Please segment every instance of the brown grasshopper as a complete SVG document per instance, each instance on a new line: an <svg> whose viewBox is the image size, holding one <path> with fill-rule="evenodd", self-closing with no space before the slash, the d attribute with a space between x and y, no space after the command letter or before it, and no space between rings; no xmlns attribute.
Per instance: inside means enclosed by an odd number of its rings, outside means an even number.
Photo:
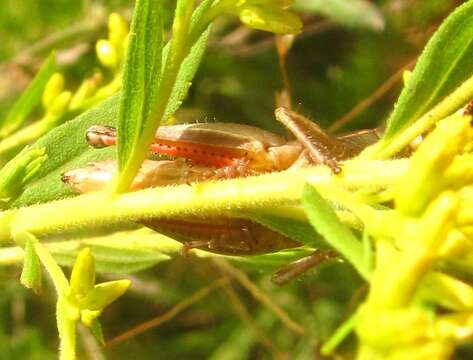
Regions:
<svg viewBox="0 0 473 360"><path fill-rule="evenodd" d="M212 179L223 179L261 174L262 173L303 167L313 164L326 164L335 175L341 171L339 162L352 157L359 153L363 148L377 141L379 137L377 130L364 130L338 137L333 137L324 132L318 125L301 115L285 108L279 108L275 110L276 119L288 128L296 139L289 141L275 134L252 126L229 123L205 123L172 125L159 127L150 149L154 153L181 158L176 160L145 161L131 186L131 190L165 185L189 183ZM110 181L117 169L116 161L90 163L87 167L70 171L63 175L63 181L80 193L103 189ZM87 141L91 146L99 148L116 144L116 129L104 126L92 126L87 132Z"/></svg>
<svg viewBox="0 0 473 360"><path fill-rule="evenodd" d="M365 147L379 139L379 133L375 130L367 130L336 137L330 136L312 121L297 113L282 107L275 110L275 117L294 135L295 139L289 141L275 134L252 126L228 123L205 123L162 126L158 129L150 149L154 153L168 155L179 158L175 160L145 160L131 187L132 190L165 185L190 183L213 179L225 179L320 164L328 166L335 175L341 171L339 164L343 160L353 157ZM142 220L141 224L184 243L183 253L187 253L191 248L198 248L213 252L229 255L253 255L267 253L297 247L301 244L279 233L249 220L220 217L209 219L188 218L182 219L154 219ZM63 181L80 193L104 189L112 179L117 170L117 164L113 160L90 164L84 168L69 171L63 175ZM116 144L116 132L114 128L102 126L92 126L87 132L87 141L92 146L98 148ZM311 259L300 261L302 266L291 266L290 271L297 275L309 266L335 256L332 251L329 255L316 252ZM288 280L292 277L283 271L279 279L275 279L279 284Z"/></svg>

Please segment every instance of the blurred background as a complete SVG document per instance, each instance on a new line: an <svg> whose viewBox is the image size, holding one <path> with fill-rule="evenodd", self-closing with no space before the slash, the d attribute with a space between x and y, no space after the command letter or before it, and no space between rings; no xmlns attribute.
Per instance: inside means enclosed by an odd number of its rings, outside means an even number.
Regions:
<svg viewBox="0 0 473 360"><path fill-rule="evenodd" d="M293 45L285 60L293 108L309 116L333 131L342 131L383 125L402 87L402 72L413 65L428 39L446 16L463 1L455 0L390 0L380 1L300 0L292 7L304 21L304 31L295 37ZM101 349L87 331L80 330L79 345L82 359L129 359L131 355L138 359L317 359L320 345L351 312L365 292L360 279L344 264L326 264L282 288L272 284L268 273L249 268L246 272L257 287L306 329L304 336L293 331L238 283L233 282L212 290L205 297L160 326L132 339ZM61 72L67 77L67 86L73 89L100 67L95 54L95 41L106 36L107 16L114 11L130 20L134 2L123 0L40 0L1 0L0 7L0 116L4 117L11 105L27 85L51 50L57 49ZM207 52L185 103L178 115L179 121L228 121L246 123L279 132L284 132L274 121L275 93L285 86L273 35L243 28L236 18L222 18L215 24ZM165 312L221 277L221 269L207 261L190 258L178 258L132 276L134 283L132 290L107 310L102 319L106 339L110 339L138 324ZM54 311L55 294L49 285L40 298L21 287L18 281L20 268L4 267L0 269L1 282L0 301L0 359L56 359L57 334ZM340 350L339 358L349 358L354 343L348 340ZM174 1L167 0L166 25L170 27ZM468 358L468 347L459 351L458 358Z"/></svg>

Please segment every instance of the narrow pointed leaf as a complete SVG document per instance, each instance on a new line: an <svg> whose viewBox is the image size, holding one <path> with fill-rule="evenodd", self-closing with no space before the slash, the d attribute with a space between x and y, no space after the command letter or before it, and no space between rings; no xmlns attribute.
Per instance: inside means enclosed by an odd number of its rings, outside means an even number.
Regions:
<svg viewBox="0 0 473 360"><path fill-rule="evenodd" d="M196 73L200 64L205 51L210 30L210 26L205 29L197 29L198 25L201 25L202 17L212 4L214 0L204 0L196 9L193 14L191 21L190 32L194 34L200 34L197 39L190 39L194 41L189 52L183 61L180 68L175 82L164 114L163 119L167 119L173 115L187 95L189 89L192 84L192 80ZM166 63L170 48L170 42L163 48L163 58L162 62Z"/></svg>
<svg viewBox="0 0 473 360"><path fill-rule="evenodd" d="M0 121L0 138L6 137L21 126L33 109L40 103L46 84L53 73L55 69L55 60L56 56L54 52L52 52L42 66L40 70L28 87L23 93L13 106L4 121Z"/></svg>
<svg viewBox="0 0 473 360"><path fill-rule="evenodd" d="M42 291L42 277L40 261L34 249L34 243L35 239L27 238L25 244L24 253L23 268L20 280L22 284L26 287L31 289L38 295L40 295Z"/></svg>
<svg viewBox="0 0 473 360"><path fill-rule="evenodd" d="M179 71L178 76L174 85L163 119L167 119L173 115L177 109L181 106L182 102L187 95L189 89L192 84L192 80L199 66L206 48L210 28L208 28L199 38L192 47L188 55L184 60Z"/></svg>
<svg viewBox="0 0 473 360"><path fill-rule="evenodd" d="M316 231L323 236L328 243L335 249L341 253L357 270L362 277L366 279L370 277L366 268L364 258L363 245L338 218L335 212L326 201L321 196L313 186L306 184L303 191L302 202L310 222Z"/></svg>
<svg viewBox="0 0 473 360"><path fill-rule="evenodd" d="M129 111L120 111L118 152L119 166L119 177L114 190L118 192L126 191L147 153L147 147L151 141L160 122L168 117L181 105L182 99L186 94L206 44L206 36L201 47L197 41L201 38L200 34L195 40L189 33L188 26L193 23L191 16L194 6L194 1L188 0L179 0L176 6L176 12L173 27L173 37L165 51L147 53L147 57L158 56L163 60L163 69L159 81L146 83L140 79L130 87L126 85L128 81L124 80L124 90L122 100L122 110L127 107ZM136 57L135 66L128 65L133 60L130 56L133 50L137 51L147 44L145 36L154 33L148 29L141 37L138 35L130 40L137 43L130 48L125 68L125 80L128 75L127 68L141 76L140 66L143 67L143 61ZM139 7L151 9L153 0L140 0L137 4L134 21L132 25L131 33L134 33L134 23L140 19L150 23L148 27L155 23L151 19L152 14L148 11L141 11ZM209 6L211 2L207 1L201 4L201 8ZM126 129L123 133L122 126L125 122L133 125L125 125ZM186 68L182 68L183 61L189 64ZM197 12L194 16L202 16L202 12ZM128 101L132 106L123 107ZM193 60L197 53L198 61ZM152 63L151 59L145 63ZM128 112L133 116L126 116ZM144 95L139 93L144 90Z"/></svg>
<svg viewBox="0 0 473 360"><path fill-rule="evenodd" d="M73 195L72 190L61 181L61 175L66 171L83 166L92 161L98 161L116 158L116 148L92 149L85 140L86 130L91 126L97 124L117 127L121 93L107 99L93 108L62 125L53 129L31 146L32 149L45 147L46 153L54 153L54 156L50 156L35 176L34 180L28 185L23 193L12 205L16 207L51 201ZM184 64L178 74L171 96L173 100L169 102L166 114L172 114L179 106L180 102L186 95L192 79L196 72L205 48L208 29L198 39L188 55L184 60ZM210 5L212 1L206 0L200 4L194 13L192 22L194 25ZM167 57L163 53L163 63Z"/></svg>
<svg viewBox="0 0 473 360"><path fill-rule="evenodd" d="M73 195L72 189L61 181L61 175L68 170L84 166L88 163L94 161L108 160L116 157L116 147L99 149L90 148L85 139L86 130L91 126L97 124L103 125L116 126L116 121L118 114L120 95L117 94L77 117L53 129L29 147L31 151L44 148L46 154L55 154L46 159L31 181L27 184L23 192L10 206L14 207L25 206L37 203L41 203Z"/></svg>
<svg viewBox="0 0 473 360"><path fill-rule="evenodd" d="M120 177L127 171L129 161L135 161L130 158L135 151L146 153L147 149L136 149L137 144L142 136L143 131L150 116L152 106L156 97L161 69L163 35L163 27L159 10L161 1L156 0L137 0L131 28L127 56L124 68L123 86L118 123L118 158L120 166Z"/></svg>
<svg viewBox="0 0 473 360"><path fill-rule="evenodd" d="M119 173L119 183L129 183L135 175L133 171L129 170L131 164L142 161L145 156L147 149L138 145L143 136L143 132L147 127L147 122L156 120L151 118L151 110L156 99L161 71L161 67L163 40L163 26L161 18L162 11L159 11L161 2L157 0L137 0L131 25L129 42L123 77L123 89L121 98L118 125L118 151Z"/></svg>
<svg viewBox="0 0 473 360"><path fill-rule="evenodd" d="M91 322L90 326L88 326L92 334L99 344L103 346L105 345L105 341L102 329L102 327L99 320L97 319L95 319Z"/></svg>
<svg viewBox="0 0 473 360"><path fill-rule="evenodd" d="M145 38L148 42L145 51L151 52L145 56L145 98L143 115L144 121L150 117L152 110L152 105L155 103L157 94L158 86L162 70L163 36L163 27L161 14L163 13L162 5L162 1L157 1L153 3L148 16L148 24L145 30L146 34Z"/></svg>
<svg viewBox="0 0 473 360"><path fill-rule="evenodd" d="M383 141L389 140L402 130L413 123L422 115L431 109L440 101L473 75L473 28L473 2L469 1L459 7L447 18L427 44L406 86L403 90L389 119L387 129L384 136Z"/></svg>

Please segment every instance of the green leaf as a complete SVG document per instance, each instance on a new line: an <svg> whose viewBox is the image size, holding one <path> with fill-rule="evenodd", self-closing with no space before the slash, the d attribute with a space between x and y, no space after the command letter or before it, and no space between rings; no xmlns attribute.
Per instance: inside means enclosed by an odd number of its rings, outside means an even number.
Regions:
<svg viewBox="0 0 473 360"><path fill-rule="evenodd" d="M91 149L85 141L85 134L87 129L94 124L116 126L117 122L120 104L120 94L116 94L98 105L64 124L51 130L30 147L32 149L45 148L46 153L55 155L48 158L31 183L29 183L24 192L11 206L18 207L51 201L73 195L72 190L61 181L61 175L66 171L83 166L92 161L98 161L116 158L116 151L114 147L99 149ZM207 37L206 31L197 41L184 61L185 65L179 73L171 96L174 100L170 102L168 113L177 109L172 107L173 101L176 105L184 97L202 57ZM207 1L201 4L194 14L194 16L200 15L211 2Z"/></svg>
<svg viewBox="0 0 473 360"><path fill-rule="evenodd" d="M244 7L239 13L240 22L251 28L271 32L275 34L296 34L301 31L303 24L299 17L293 13L281 8L281 7L266 4L263 6L253 6L249 5Z"/></svg>
<svg viewBox="0 0 473 360"><path fill-rule="evenodd" d="M302 198L302 203L305 209L310 222L319 234L320 233L331 246L342 254L357 270L363 278L369 279L369 272L365 265L363 245L338 218L335 212L330 206L326 200L324 200L313 186L306 184L303 191Z"/></svg>
<svg viewBox="0 0 473 360"><path fill-rule="evenodd" d="M85 137L86 131L90 126L97 124L115 126L118 113L120 94L116 94L73 120L53 129L31 146L30 150L45 148L45 152L50 155L43 164L34 177L27 185L23 193L11 205L17 207L46 202L73 195L72 189L61 181L61 175L66 171L83 166L92 161L97 161L115 158L115 148L94 149L88 146Z"/></svg>
<svg viewBox="0 0 473 360"><path fill-rule="evenodd" d="M131 273L150 268L163 261L170 259L170 257L157 251L146 250L142 249L120 248L110 246L94 245L88 245L86 247L90 247L94 255L96 270L99 273ZM49 250L59 264L71 266L74 262L80 249L76 248L71 249L57 248L52 248Z"/></svg>
<svg viewBox="0 0 473 360"><path fill-rule="evenodd" d="M473 74L473 23L473 2L469 1L456 9L442 24L426 46L408 82L400 96L394 110L389 119L386 131L382 141L386 142L392 138L401 131L413 123L459 86Z"/></svg>
<svg viewBox="0 0 473 360"><path fill-rule="evenodd" d="M163 119L167 119L173 115L177 109L181 106L182 102L187 95L189 89L192 84L192 80L196 73L200 64L205 51L210 30L210 25L205 29L200 29L199 26L202 26L202 19L208 9L212 6L213 0L205 0L197 7L192 16L190 28L190 34L198 34L197 39L191 39L192 43L189 52L182 62L167 105ZM170 48L171 43L168 43L163 50L163 63L166 63Z"/></svg>
<svg viewBox="0 0 473 360"><path fill-rule="evenodd" d="M150 86L160 86L151 97L146 94L139 93L143 89L143 84L136 86L133 93L124 86L124 97L136 97L135 105L129 107L133 116L121 116L120 124L134 121L139 123L132 126L135 131L130 132L130 127L120 136L121 127L119 127L119 136L127 137L123 150L119 148L119 176L116 188L118 192L126 190L136 173L147 152L147 147L152 140L155 132L161 121L172 115L181 104L183 98L186 94L201 58L205 47L207 36L204 28L202 35L192 33L189 29L189 22L191 29L199 29L194 20L203 16L203 9L207 9L211 2L207 1L201 4L197 12L191 16L194 6L194 1L188 0L181 0L177 2L173 27L173 35L172 39L165 49L158 55L162 57L164 65L159 84L150 83ZM140 118L134 118L139 112ZM140 17L145 17L144 12ZM134 40L139 43L140 39ZM140 103L142 108L138 109Z"/></svg>
<svg viewBox="0 0 473 360"><path fill-rule="evenodd" d="M124 67L123 85L118 124L118 154L120 179L127 176L130 161L135 161L144 157L148 150L144 148L137 148L148 122L157 120L150 117L156 98L160 79L163 41L163 28L160 9L161 2L157 0L137 0L131 27L126 61ZM131 172L131 176L136 175Z"/></svg>
<svg viewBox="0 0 473 360"><path fill-rule="evenodd" d="M41 167L47 157L44 148L29 149L27 146L23 151L19 153L16 157L9 161L0 171L0 208L6 207L7 204L19 196L23 190L26 183L34 177Z"/></svg>
<svg viewBox="0 0 473 360"><path fill-rule="evenodd" d="M97 318L93 320L92 321L90 325L91 326L88 326L92 334L99 344L103 346L105 345L105 341L102 329L102 327L99 320Z"/></svg>
<svg viewBox="0 0 473 360"><path fill-rule="evenodd" d="M41 294L42 290L42 277L40 261L34 249L34 242L36 239L27 237L24 250L23 270L21 274L20 281L24 286L33 290L37 295Z"/></svg>
<svg viewBox="0 0 473 360"><path fill-rule="evenodd" d="M350 27L359 28L364 28L376 31L380 31L384 29L384 20L382 14L376 6L365 0L296 0L293 6L294 9L305 12L321 14L340 24Z"/></svg>
<svg viewBox="0 0 473 360"><path fill-rule="evenodd" d="M13 106L12 108L3 122L0 121L0 139L7 136L20 127L31 112L40 102L46 85L48 81L55 69L55 60L56 56L54 52L49 55L49 56L34 79Z"/></svg>
<svg viewBox="0 0 473 360"><path fill-rule="evenodd" d="M354 313L338 327L334 333L323 345L321 349L321 354L327 356L331 355L338 346L347 338L349 334L353 332L353 331L356 326L358 319L358 314Z"/></svg>
<svg viewBox="0 0 473 360"><path fill-rule="evenodd" d="M189 89L192 84L191 81L195 75L200 64L206 48L210 28L207 28L198 39L191 48L189 53L183 61L181 66L168 103L166 109L163 119L167 119L173 115L177 109L181 106L182 102L187 95Z"/></svg>
<svg viewBox="0 0 473 360"><path fill-rule="evenodd" d="M206 12L212 4L214 0L205 0L196 8L192 16L190 27L190 34L198 34L197 39L189 39L193 41L189 52L182 62L167 105L163 119L167 119L173 115L177 109L181 106L182 102L187 95L189 89L192 83L192 80L196 73L203 57L207 44L208 38L210 31L210 26L203 30L197 27L202 24L202 19ZM166 61L168 53L167 45L163 53L163 62Z"/></svg>

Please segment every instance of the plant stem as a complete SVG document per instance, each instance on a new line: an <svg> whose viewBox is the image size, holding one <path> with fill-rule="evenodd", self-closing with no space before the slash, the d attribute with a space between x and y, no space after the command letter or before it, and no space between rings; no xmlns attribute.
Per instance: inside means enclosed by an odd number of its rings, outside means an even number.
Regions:
<svg viewBox="0 0 473 360"><path fill-rule="evenodd" d="M56 262L45 246L38 241L34 241L34 245L35 251L42 264L48 273L52 280L56 290L58 299L56 304L57 320L57 324L60 337L60 360L72 360L76 359L76 353L75 349L76 345L76 321L72 319L67 309L68 305L65 297L69 290L69 283L62 270Z"/></svg>
<svg viewBox="0 0 473 360"><path fill-rule="evenodd" d="M332 354L338 345L340 345L342 342L354 329L358 320L358 314L359 313L355 312L337 328L333 335L324 343L321 349L321 354L327 356Z"/></svg>
<svg viewBox="0 0 473 360"><path fill-rule="evenodd" d="M62 270L44 245L38 241L35 241L34 245L35 251L42 264L50 276L52 280L56 290L58 298L63 296L69 289L69 283Z"/></svg>
<svg viewBox="0 0 473 360"><path fill-rule="evenodd" d="M66 302L64 298L58 298L57 305L57 323L60 336L59 357L60 360L76 360L76 322L73 320L68 318L67 313L67 306Z"/></svg>
<svg viewBox="0 0 473 360"><path fill-rule="evenodd" d="M385 161L347 162L344 166L342 174L335 176L325 166L316 166L295 171L290 170L250 177L169 187L153 188L115 196L103 192L88 194L72 198L18 209L6 216L4 221L0 222L0 241L9 239L9 232L26 231L40 237L48 234L59 233L79 228L100 226L132 220L154 217L196 216L203 217L233 210L254 209L262 209L278 205L298 204L305 183L322 184L336 181L348 188L356 188L370 183L385 187L392 185L407 170L408 160Z"/></svg>

